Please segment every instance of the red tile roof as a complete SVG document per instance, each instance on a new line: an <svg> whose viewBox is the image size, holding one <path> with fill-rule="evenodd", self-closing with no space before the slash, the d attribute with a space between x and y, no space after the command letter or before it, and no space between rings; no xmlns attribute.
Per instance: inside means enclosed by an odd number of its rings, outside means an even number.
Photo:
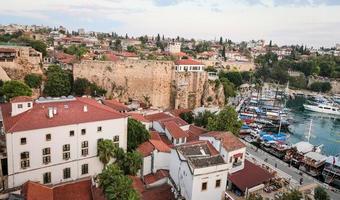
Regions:
<svg viewBox="0 0 340 200"><path fill-rule="evenodd" d="M175 110L171 110L170 112L173 116L178 117L180 116L180 114L189 112L192 110L188 109L173 109Z"/></svg>
<svg viewBox="0 0 340 200"><path fill-rule="evenodd" d="M239 139L230 132L229 132L212 131L202 135L203 136L208 136L213 137L217 140L220 140L222 144L223 147L228 151L234 151L234 150L246 147Z"/></svg>
<svg viewBox="0 0 340 200"><path fill-rule="evenodd" d="M144 175L144 180L145 184L147 184L148 185L158 181L164 178L169 177L169 172L168 170L160 169L161 170L157 170L156 173L149 174L145 176Z"/></svg>
<svg viewBox="0 0 340 200"><path fill-rule="evenodd" d="M0 52L3 53L16 53L16 50L15 49L7 48L0 48Z"/></svg>
<svg viewBox="0 0 340 200"><path fill-rule="evenodd" d="M168 122L165 122L164 125L167 130L168 130L172 137L176 139L186 137L188 137L188 134L179 127L178 124L172 121Z"/></svg>
<svg viewBox="0 0 340 200"><path fill-rule="evenodd" d="M160 152L164 152L169 153L171 152L171 150L167 144L166 144L161 140L156 140L150 139L150 142L154 147L156 149Z"/></svg>
<svg viewBox="0 0 340 200"><path fill-rule="evenodd" d="M14 132L23 131L46 128L74 124L107 120L122 118L126 118L126 115L120 113L106 106L99 103L92 99L86 98L76 98L75 100L69 101L58 102L42 103L34 103L32 109L17 115L13 117L11 115L11 104L9 103L1 105L1 109L4 120L3 122L6 133L10 133ZM57 108L57 114L50 118L49 119L47 115L49 107ZM88 108L88 112L84 112L82 108L86 105Z"/></svg>
<svg viewBox="0 0 340 200"><path fill-rule="evenodd" d="M139 177L135 176L129 176L129 178L131 178L133 182L132 183L133 188L141 194L145 191L145 187L142 181Z"/></svg>
<svg viewBox="0 0 340 200"><path fill-rule="evenodd" d="M103 104L108 106L120 112L128 111L129 109L125 104L121 103L118 101L114 99L110 99L112 100L103 100Z"/></svg>
<svg viewBox="0 0 340 200"><path fill-rule="evenodd" d="M61 52L57 52L56 54L55 52L55 56L54 54L56 60L62 63L68 64L72 64L77 61L77 59L75 55L72 55Z"/></svg>
<svg viewBox="0 0 340 200"><path fill-rule="evenodd" d="M151 133L151 138L147 141L138 146L137 151L143 155L143 157L146 157L150 155L155 150L156 150L160 152L170 153L171 152L171 148L165 143L161 140L161 138L157 132L155 133Z"/></svg>
<svg viewBox="0 0 340 200"><path fill-rule="evenodd" d="M199 140L199 136L207 132L207 130L205 130L205 129L194 125L190 125L188 131L186 131L189 136L188 135L187 142L195 141Z"/></svg>
<svg viewBox="0 0 340 200"><path fill-rule="evenodd" d="M119 58L115 55L112 53L108 53L104 54L105 58L109 61L111 61L115 62L119 60Z"/></svg>
<svg viewBox="0 0 340 200"><path fill-rule="evenodd" d="M10 101L12 103L29 102L34 100L30 97L28 96L18 96L13 98L11 98Z"/></svg>
<svg viewBox="0 0 340 200"><path fill-rule="evenodd" d="M171 118L167 118L159 120L158 121L163 128L164 128L165 124L165 123L169 122L173 122L177 124L179 126L184 126L188 125L188 123L182 119L178 117L169 117Z"/></svg>
<svg viewBox="0 0 340 200"><path fill-rule="evenodd" d="M171 186L166 184L163 185L158 187L151 188L143 192L141 200L175 200L175 198L171 190Z"/></svg>
<svg viewBox="0 0 340 200"><path fill-rule="evenodd" d="M203 63L190 59L180 59L182 60L177 60L175 61L175 65L203 65Z"/></svg>
<svg viewBox="0 0 340 200"><path fill-rule="evenodd" d="M268 171L254 164L247 160L245 160L244 167L245 168L241 170L231 174L228 176L228 180L229 180L241 190L242 190L244 193L247 188L249 189L253 187L268 181L272 178L274 177L274 175L269 173Z"/></svg>
<svg viewBox="0 0 340 200"><path fill-rule="evenodd" d="M159 113L147 115L145 115L145 118L152 122L155 121L157 121L163 119L171 118L173 116L170 116L170 115L163 112L161 112Z"/></svg>
<svg viewBox="0 0 340 200"><path fill-rule="evenodd" d="M125 51L123 52L116 52L115 54L116 56L129 57L138 57L138 55L132 52L129 52Z"/></svg>
<svg viewBox="0 0 340 200"><path fill-rule="evenodd" d="M154 150L154 146L148 141L147 141L143 143L138 146L137 151L144 157L150 156Z"/></svg>
<svg viewBox="0 0 340 200"><path fill-rule="evenodd" d="M132 118L138 121L142 122L146 122L147 123L151 121L147 119L144 115L137 113L127 113L127 115L128 115Z"/></svg>
<svg viewBox="0 0 340 200"><path fill-rule="evenodd" d="M60 185L59 185L52 187L47 186L37 183L30 181L26 182L23 186L22 188L22 192L26 199L29 200L73 200L77 199L86 200L92 200L91 184L91 180L87 179L75 182L67 183Z"/></svg>

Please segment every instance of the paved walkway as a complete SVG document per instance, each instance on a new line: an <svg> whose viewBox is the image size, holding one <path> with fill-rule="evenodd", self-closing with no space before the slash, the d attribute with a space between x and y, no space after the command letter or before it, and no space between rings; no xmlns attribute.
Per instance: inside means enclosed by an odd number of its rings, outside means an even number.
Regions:
<svg viewBox="0 0 340 200"><path fill-rule="evenodd" d="M331 191L331 189L328 185L323 183L304 173L303 174L302 176L299 174L301 171L293 167L289 167L288 164L269 154L259 149L256 152L256 147L250 144L245 142L247 146L247 153L250 155L248 156L255 159L259 162L265 163L270 167L275 169L275 165L279 175L286 178L291 180L292 186L298 186L299 184L300 178L303 177L303 182L302 186L306 186L311 184L316 183L322 186L326 189L332 200L339 200L340 198L340 193ZM266 162L263 160L267 159L267 161Z"/></svg>

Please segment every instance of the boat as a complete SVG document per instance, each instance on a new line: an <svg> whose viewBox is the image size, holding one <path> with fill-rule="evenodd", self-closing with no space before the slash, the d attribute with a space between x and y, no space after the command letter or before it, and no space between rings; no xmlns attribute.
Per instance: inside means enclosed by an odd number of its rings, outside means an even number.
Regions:
<svg viewBox="0 0 340 200"><path fill-rule="evenodd" d="M325 183L334 185L340 187L340 155L336 155L338 156L328 156L325 162L325 166L323 170L322 175L325 181Z"/></svg>
<svg viewBox="0 0 340 200"><path fill-rule="evenodd" d="M301 164L299 167L299 169L314 177L321 175L323 167L327 158L327 156L320 154L322 153L314 152L309 152L305 154L303 160L302 158Z"/></svg>
<svg viewBox="0 0 340 200"><path fill-rule="evenodd" d="M340 108L332 105L330 104L322 104L320 103L315 105L303 104L303 105L306 110L317 112L323 113L336 115L340 115Z"/></svg>

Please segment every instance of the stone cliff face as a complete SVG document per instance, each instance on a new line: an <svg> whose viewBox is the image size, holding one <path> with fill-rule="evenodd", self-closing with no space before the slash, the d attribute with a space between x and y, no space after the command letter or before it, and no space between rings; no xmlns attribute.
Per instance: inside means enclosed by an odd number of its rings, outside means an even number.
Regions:
<svg viewBox="0 0 340 200"><path fill-rule="evenodd" d="M73 70L74 78L86 78L104 88L108 91L108 96L112 95L114 98L118 98L123 101L127 101L129 98L133 99L137 99L146 103L151 103L154 107L169 108L194 108L203 105L208 105L207 97L212 95L213 101L209 101L209 104L221 105L222 101L224 104L223 86L215 88L208 83L207 72L201 72L197 73L191 72L175 72L174 67L174 63L170 61L125 60L121 60L116 62L104 61L84 61L78 64L75 64Z"/></svg>
<svg viewBox="0 0 340 200"><path fill-rule="evenodd" d="M209 80L205 82L203 91L201 104L205 106L215 105L222 106L225 104L225 100L224 89L222 84L218 84L214 81L211 81Z"/></svg>

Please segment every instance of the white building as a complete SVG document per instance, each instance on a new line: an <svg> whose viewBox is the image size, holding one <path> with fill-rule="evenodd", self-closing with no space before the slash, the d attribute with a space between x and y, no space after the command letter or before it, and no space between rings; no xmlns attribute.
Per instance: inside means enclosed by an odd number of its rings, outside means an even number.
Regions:
<svg viewBox="0 0 340 200"><path fill-rule="evenodd" d="M209 132L200 136L198 140L206 140L210 142L219 152L220 154L223 158L225 162L231 165L231 167L229 173L233 173L243 169L245 167L244 166L246 147L240 140L231 133L226 132L222 132L212 131L214 132Z"/></svg>
<svg viewBox="0 0 340 200"><path fill-rule="evenodd" d="M204 72L204 64L200 62L194 60L188 59L181 59L183 60L179 60L175 61L175 68L176 72Z"/></svg>
<svg viewBox="0 0 340 200"><path fill-rule="evenodd" d="M34 102L29 97L19 97L15 98L9 103L1 105L1 111L3 118L3 127L6 137L6 144L8 168L8 188L17 187L29 180L46 184L55 184L95 175L101 172L103 166L97 156L97 142L102 139L110 139L121 148L126 149L127 143L127 116L116 111L91 99L85 98L76 98L71 97L40 99Z"/></svg>
<svg viewBox="0 0 340 200"><path fill-rule="evenodd" d="M181 51L181 43L179 42L169 42L166 47L165 50L166 52L173 53L180 53Z"/></svg>
<svg viewBox="0 0 340 200"><path fill-rule="evenodd" d="M223 200L224 192L226 188L228 172L230 165L225 162L217 150L207 141L197 141L178 146L175 149L171 150L170 171L171 182L176 192L178 198L183 198L187 200Z"/></svg>

